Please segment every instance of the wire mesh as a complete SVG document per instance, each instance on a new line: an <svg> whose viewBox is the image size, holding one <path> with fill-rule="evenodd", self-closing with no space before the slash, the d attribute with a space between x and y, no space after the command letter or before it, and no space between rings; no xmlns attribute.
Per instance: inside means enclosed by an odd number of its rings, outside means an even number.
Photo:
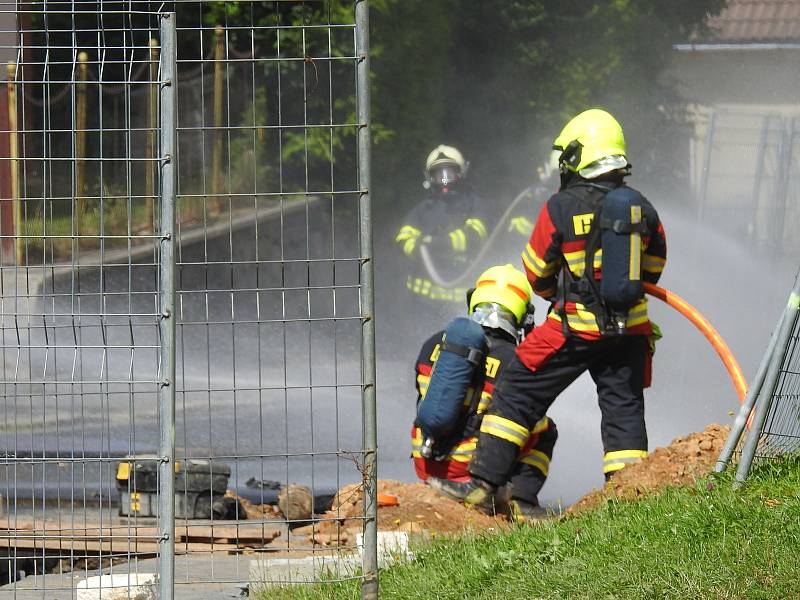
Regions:
<svg viewBox="0 0 800 600"><path fill-rule="evenodd" d="M780 368L777 387L772 396L771 404L756 451L756 458L778 458L800 452L800 346L800 329L796 323L791 333L784 358ZM774 356L779 357L777 351Z"/></svg>
<svg viewBox="0 0 800 600"><path fill-rule="evenodd" d="M20 597L75 597L77 581L102 574L123 575L122 586L134 586L134 577L161 572L161 597L170 597L171 578L157 558L169 531L159 519L159 492L164 490L164 389L173 385L175 464L174 586L189 591L218 592L302 581L359 578L362 564L357 544L375 517L362 498L374 496L374 389L368 196L368 113L358 89L365 89L364 26L355 24L359 3L329 2L0 2L0 50L9 51L9 78L0 121L0 240L4 420L0 434L5 453L0 471L4 531L0 531L1 589ZM176 82L165 81L159 17L168 11L176 12ZM176 157L165 160L161 148L165 110L160 93L172 83L177 97ZM164 164L176 164L175 236L162 218ZM165 245L174 246L175 314L163 306ZM165 376L164 360L174 351L175 382ZM164 321L175 318L174 346L164 336Z"/></svg>
<svg viewBox="0 0 800 600"><path fill-rule="evenodd" d="M800 121L795 114L768 113L715 110L707 116L705 127L695 158L697 174L695 178L698 195L698 217L718 229L762 247L795 250L798 244L794 232L800 223L797 192L800 175Z"/></svg>

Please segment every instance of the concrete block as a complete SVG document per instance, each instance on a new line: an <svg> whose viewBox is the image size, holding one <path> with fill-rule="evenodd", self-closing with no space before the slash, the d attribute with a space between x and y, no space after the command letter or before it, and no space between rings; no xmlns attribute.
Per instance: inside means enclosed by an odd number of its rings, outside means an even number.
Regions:
<svg viewBox="0 0 800 600"><path fill-rule="evenodd" d="M377 531L377 548L379 568L385 568L399 561L413 559L413 555L409 549L409 536L408 532L402 531ZM363 552L363 533L358 533L356 537L356 544L360 561Z"/></svg>
<svg viewBox="0 0 800 600"><path fill-rule="evenodd" d="M96 576L80 581L76 586L76 600L156 600L157 575L153 573L123 573L121 574Z"/></svg>
<svg viewBox="0 0 800 600"><path fill-rule="evenodd" d="M258 559L251 561L249 571L250 587L251 591L275 585L289 585L299 583L307 583L336 580L356 575L361 568L361 559L355 555L331 555L329 556L313 556Z"/></svg>

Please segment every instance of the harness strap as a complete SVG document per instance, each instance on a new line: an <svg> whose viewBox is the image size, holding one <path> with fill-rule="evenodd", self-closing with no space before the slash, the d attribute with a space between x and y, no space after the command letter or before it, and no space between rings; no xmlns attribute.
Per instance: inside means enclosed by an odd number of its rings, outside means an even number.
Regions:
<svg viewBox="0 0 800 600"><path fill-rule="evenodd" d="M475 366L481 366L484 362L484 353L476 348L469 347L445 340L443 340L440 346L440 351L443 351L452 353L462 357Z"/></svg>
<svg viewBox="0 0 800 600"><path fill-rule="evenodd" d="M632 223L621 220L612 220L604 218L600 220L600 229L611 230L618 234L625 233L637 233L644 234L648 231L646 223L643 221L636 223Z"/></svg>

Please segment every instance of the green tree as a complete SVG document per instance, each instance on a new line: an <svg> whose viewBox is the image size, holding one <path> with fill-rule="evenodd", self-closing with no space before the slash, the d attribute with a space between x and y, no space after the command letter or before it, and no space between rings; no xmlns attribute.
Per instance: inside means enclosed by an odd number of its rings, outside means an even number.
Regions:
<svg viewBox="0 0 800 600"><path fill-rule="evenodd" d="M705 17L722 9L725 0L677 0L667 3L650 0L579 0L566 5L556 0L438 0L434 3L410 0L388 0L373 16L372 40L381 49L372 64L375 71L374 116L395 136L375 149L378 197L392 207L386 213L391 216L418 199L419 175L426 151L441 142L459 145L472 162L472 179L488 199L509 198L532 180L534 168L548 157L550 141L570 116L588 107L603 106L618 116L625 126L636 176L645 175L650 183L683 175L680 127L684 122L683 103L660 76L668 62L673 46L704 26Z"/></svg>

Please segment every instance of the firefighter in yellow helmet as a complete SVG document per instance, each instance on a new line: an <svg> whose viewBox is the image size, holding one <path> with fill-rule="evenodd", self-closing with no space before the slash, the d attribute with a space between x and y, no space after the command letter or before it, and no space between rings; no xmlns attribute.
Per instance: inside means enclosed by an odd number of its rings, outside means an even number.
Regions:
<svg viewBox="0 0 800 600"><path fill-rule="evenodd" d="M464 318L453 320L445 330L436 332L422 346L415 367L418 410L423 400L435 407L420 413L412 429L412 456L417 475L424 481L432 477L446 480L454 486L468 486L470 479L468 468L476 444L482 418L491 404L493 391L506 366L513 360L515 349L526 329L530 330L533 324L530 286L524 273L509 264L490 267L480 275L468 297L468 318L483 328L485 350L479 360L469 363L449 349L443 338L445 333L464 324ZM538 494L546 479L557 435L555 423L547 417L542 417L531 429L515 460L510 479L515 499L524 499L529 515L535 511L543 516L546 512L539 507ZM448 430L444 437L435 438L426 434L426 425L434 419L440 420L436 430ZM444 362L435 370L438 358L448 352L450 363ZM438 398L428 394L433 372L438 380L430 389ZM447 417L429 414L437 409L446 411ZM465 398L453 390L467 390ZM448 404L455 410L449 412Z"/></svg>
<svg viewBox="0 0 800 600"><path fill-rule="evenodd" d="M535 294L553 302L547 319L522 341L496 388L490 408L481 424L478 444L469 468L472 478L469 486L454 486L448 481L439 482L445 491L470 503L480 503L506 482L533 426L546 414L556 397L586 370L595 382L602 416L601 435L604 448L604 473L608 479L627 465L646 457L648 444L644 416L644 394L649 339L653 331L641 282L657 283L666 262L666 238L658 214L648 200L623 182L630 171L623 131L619 123L606 111L592 108L571 119L553 143L558 154L562 188L545 203L522 257L527 277Z"/></svg>
<svg viewBox="0 0 800 600"><path fill-rule="evenodd" d="M487 209L466 182L468 164L460 151L452 146L441 145L430 151L425 164L425 198L409 212L396 232L394 240L404 267L404 284L413 297L427 303L433 308L451 308L463 300L467 286L444 287L433 280L435 276L451 280L464 273L487 239L488 231ZM423 247L430 263L434 265L437 274L433 277L422 256Z"/></svg>

